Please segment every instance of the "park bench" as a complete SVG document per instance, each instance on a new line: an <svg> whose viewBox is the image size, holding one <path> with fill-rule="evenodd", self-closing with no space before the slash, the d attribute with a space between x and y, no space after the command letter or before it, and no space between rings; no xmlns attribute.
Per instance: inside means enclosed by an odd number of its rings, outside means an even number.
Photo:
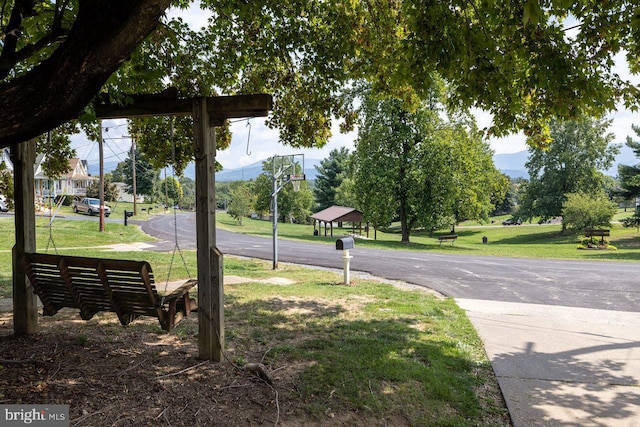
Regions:
<svg viewBox="0 0 640 427"><path fill-rule="evenodd" d="M116 313L122 325L125 326L141 315L157 317L163 330L170 331L185 316L191 312L193 303L189 297L189 290L197 284L197 280L189 280L166 296L158 294L154 282L152 269L148 262L142 261L92 258L53 254L25 253L22 262L27 276L35 292L39 297L43 305L43 314L51 316L63 308L78 308L83 320L89 320L97 313L103 311Z"/></svg>
<svg viewBox="0 0 640 427"><path fill-rule="evenodd" d="M443 235L438 237L438 241L440 245L441 246L444 241L450 241L452 246L458 236L454 234L450 234L452 235Z"/></svg>
<svg viewBox="0 0 640 427"><path fill-rule="evenodd" d="M584 229L585 238L586 237L590 237L591 239L591 243L593 243L593 237L601 237L601 243L604 244L604 237L609 237L610 235L610 230L608 229L595 229L587 228L589 229Z"/></svg>

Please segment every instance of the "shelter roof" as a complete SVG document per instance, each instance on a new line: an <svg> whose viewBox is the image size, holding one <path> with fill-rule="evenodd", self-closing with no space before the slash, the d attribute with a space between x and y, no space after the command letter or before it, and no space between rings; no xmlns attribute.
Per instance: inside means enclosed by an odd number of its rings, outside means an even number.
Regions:
<svg viewBox="0 0 640 427"><path fill-rule="evenodd" d="M355 208L339 206L335 205L314 214L310 217L316 220L326 222L341 222L345 221L360 222L362 221L363 213Z"/></svg>

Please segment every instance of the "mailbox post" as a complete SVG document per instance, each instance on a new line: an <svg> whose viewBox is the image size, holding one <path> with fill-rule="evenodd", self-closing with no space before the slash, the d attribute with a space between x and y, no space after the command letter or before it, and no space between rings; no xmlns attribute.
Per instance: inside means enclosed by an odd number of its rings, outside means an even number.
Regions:
<svg viewBox="0 0 640 427"><path fill-rule="evenodd" d="M124 213L124 226L127 226L128 224L128 218L134 215L133 214L133 213L134 212L125 210Z"/></svg>
<svg viewBox="0 0 640 427"><path fill-rule="evenodd" d="M343 254L342 259L343 259L344 281L345 286L350 284L350 261L353 257L349 255L349 249L354 248L354 239L351 237L344 237L336 240L336 250L342 250Z"/></svg>

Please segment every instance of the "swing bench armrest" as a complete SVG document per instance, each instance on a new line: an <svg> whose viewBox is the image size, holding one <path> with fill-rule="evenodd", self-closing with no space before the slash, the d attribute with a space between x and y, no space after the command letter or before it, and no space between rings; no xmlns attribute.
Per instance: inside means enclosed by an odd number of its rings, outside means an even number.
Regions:
<svg viewBox="0 0 640 427"><path fill-rule="evenodd" d="M195 310L197 306L193 305L193 301L189 296L190 289L197 285L197 279L191 279L173 291L162 298L163 306L164 306L163 311L166 311L167 317L165 318L165 322L161 322L163 329L171 331L174 327L183 317L187 317L191 311Z"/></svg>
<svg viewBox="0 0 640 427"><path fill-rule="evenodd" d="M197 279L191 279L186 282L174 290L170 293L162 297L164 304L174 304L183 298L186 307L189 302L189 292L193 287L197 285Z"/></svg>

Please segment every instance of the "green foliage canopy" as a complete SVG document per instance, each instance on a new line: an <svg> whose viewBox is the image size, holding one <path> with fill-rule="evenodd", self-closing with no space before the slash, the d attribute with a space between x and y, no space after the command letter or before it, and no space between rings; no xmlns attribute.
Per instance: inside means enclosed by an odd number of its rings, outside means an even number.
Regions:
<svg viewBox="0 0 640 427"><path fill-rule="evenodd" d="M548 149L532 148L526 165L530 177L519 213L522 218L529 219L538 216L544 221L561 215L563 205L568 194L581 192L594 194L603 188L603 174L599 171L609 168L619 150L619 145L610 144L614 136L606 131L611 122L603 119L582 118L574 121L552 121L550 125L551 135L554 141Z"/></svg>
<svg viewBox="0 0 640 427"><path fill-rule="evenodd" d="M255 195L251 183L242 181L234 183L231 188L230 195L231 200L228 206L228 212L233 218L237 220L239 225L243 224L241 220L251 214L255 200Z"/></svg>
<svg viewBox="0 0 640 427"><path fill-rule="evenodd" d="M111 174L105 174L104 181L104 198L105 202L114 202L118 201L119 192L117 186L113 183ZM99 180L94 180L86 187L86 196L93 198L99 198L100 194L100 185Z"/></svg>
<svg viewBox="0 0 640 427"><path fill-rule="evenodd" d="M353 160L355 192L366 219L376 228L388 226L397 216L400 222L403 242L409 241L411 231L417 228L432 230L443 228L462 218L474 219L485 218L493 207L491 197L496 198L496 192L505 195L506 183L493 165L491 152L470 120L458 118L448 123L442 119L436 102L426 103L413 112L407 111L405 102L397 99L379 99L369 95L362 103L363 120L359 127L359 133Z"/></svg>
<svg viewBox="0 0 640 427"><path fill-rule="evenodd" d="M618 176L620 184L620 193L625 199L629 200L640 196L640 166L636 165L632 166L628 165L618 165ZM635 141L627 136L626 145L633 150L636 158L640 159L640 141ZM637 136L640 136L640 126L632 125L632 127Z"/></svg>
<svg viewBox="0 0 640 427"><path fill-rule="evenodd" d="M566 195L566 199L562 209L563 223L565 227L572 228L579 231L589 228L609 227L617 208L616 204L610 200L601 189L600 191L592 194L580 193L571 193Z"/></svg>
<svg viewBox="0 0 640 427"><path fill-rule="evenodd" d="M347 163L350 157L348 148L342 147L339 149L335 149L330 152L328 157L322 160L319 165L314 166L318 173L315 182L314 194L317 205L316 208L318 212L338 203L336 201L337 191L346 175Z"/></svg>
<svg viewBox="0 0 640 427"><path fill-rule="evenodd" d="M199 5L213 14L206 28L193 30L179 17L162 17L162 25L154 26L167 6L187 7L189 0L118 0L46 2L7 0L0 12L0 25L5 29L0 50L0 104L5 107L0 118L0 147L36 136L76 117L100 89L109 98L127 102L122 93L152 93L174 86L181 96L245 93L263 91L275 94L276 105L268 124L280 130L282 141L293 146L323 146L330 135L334 116L342 120L343 129L350 129L356 120L350 91L354 83L367 81L375 93L395 96L417 108L437 83L437 75L442 76L450 87L446 104L455 109L477 107L492 112L495 122L488 132L499 136L522 128L535 146L548 144L547 118L554 116L569 120L585 114L595 116L614 108L618 99L637 109L639 89L614 73L615 56L625 51L632 72L639 71L640 46L637 42L640 29L635 2L630 0L525 0L517 2L449 0L406 0L387 2L328 0L258 0L246 3L233 0L202 0Z"/></svg>
<svg viewBox="0 0 640 427"><path fill-rule="evenodd" d="M278 193L278 221L285 222L291 222L295 220L298 222L304 222L308 219L314 200L313 193L306 181L301 181L299 191L294 191L293 184L280 181L282 187ZM254 192L256 197L254 206L256 211L261 213L270 212L272 209L271 203L272 199L274 174L273 169L273 158L263 162L263 171L256 179L254 186ZM294 171L297 175L302 173L302 167L298 162L294 166Z"/></svg>

